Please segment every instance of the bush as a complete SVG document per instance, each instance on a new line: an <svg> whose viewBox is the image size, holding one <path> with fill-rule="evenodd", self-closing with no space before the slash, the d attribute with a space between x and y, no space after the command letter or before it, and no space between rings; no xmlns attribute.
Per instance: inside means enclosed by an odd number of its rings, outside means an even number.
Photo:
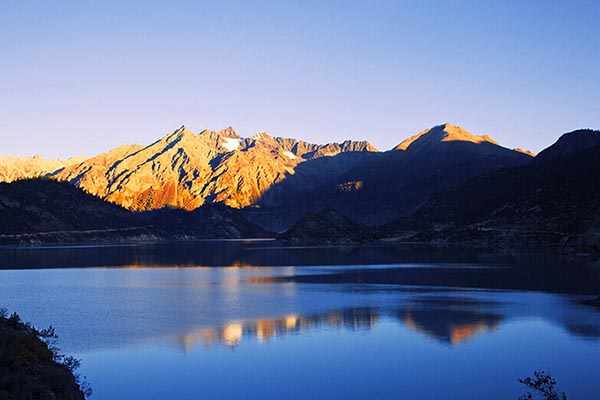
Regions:
<svg viewBox="0 0 600 400"><path fill-rule="evenodd" d="M556 381L550 374L543 371L534 371L534 377L519 378L518 382L523 384L534 391L534 394L541 395L543 400L567 400L567 395L563 392L559 394L555 389ZM519 397L519 400L530 400L535 398L531 392L528 392L524 395Z"/></svg>

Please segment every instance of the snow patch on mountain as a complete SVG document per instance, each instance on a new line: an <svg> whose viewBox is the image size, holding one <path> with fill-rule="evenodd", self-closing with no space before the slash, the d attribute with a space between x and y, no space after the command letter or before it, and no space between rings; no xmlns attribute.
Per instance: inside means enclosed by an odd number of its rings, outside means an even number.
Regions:
<svg viewBox="0 0 600 400"><path fill-rule="evenodd" d="M297 158L295 154L289 151L284 151L283 154L284 155L289 158L293 160Z"/></svg>
<svg viewBox="0 0 600 400"><path fill-rule="evenodd" d="M236 150L239 146L242 140L242 139L231 138L227 137L220 137L222 138L224 142L221 146L228 150L226 151L232 151Z"/></svg>

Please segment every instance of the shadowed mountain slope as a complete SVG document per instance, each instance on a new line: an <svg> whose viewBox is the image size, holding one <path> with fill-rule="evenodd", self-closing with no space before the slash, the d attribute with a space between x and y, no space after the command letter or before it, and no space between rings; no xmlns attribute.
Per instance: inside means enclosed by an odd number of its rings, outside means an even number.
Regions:
<svg viewBox="0 0 600 400"><path fill-rule="evenodd" d="M486 236L544 234L559 240L581 234L584 241L592 243L597 242L600 228L600 145L577 153L574 149L587 147L580 145L582 132L574 134L564 134L558 142L561 149L571 150L555 152L555 144L540 154L546 154L543 158L525 166L509 168L474 179L462 186L436 196L415 213L415 219L445 225L443 237L455 235L457 240L462 240L456 228L465 227L478 232L480 237ZM588 135L596 137L597 133L589 130ZM551 154L568 154L564 156L557 155L550 157Z"/></svg>
<svg viewBox="0 0 600 400"><path fill-rule="evenodd" d="M261 227L250 222L243 217L239 211L221 204L210 204L198 208L192 211L177 209L162 209L143 212L137 216L142 221L151 224L157 235L168 239L192 239L196 238L213 239L264 238L274 236Z"/></svg>
<svg viewBox="0 0 600 400"><path fill-rule="evenodd" d="M58 182L46 179L19 180L11 183L0 183L0 235L24 234L42 232L81 230L94 230L115 229L133 225L135 221L131 213L116 205L108 203L92 195L86 193L64 182Z"/></svg>
<svg viewBox="0 0 600 400"><path fill-rule="evenodd" d="M600 131L585 129L581 129L564 134L552 145L539 153L536 160L546 160L554 158L563 157L577 154L593 147L600 146Z"/></svg>
<svg viewBox="0 0 600 400"><path fill-rule="evenodd" d="M494 140L486 136L475 136L460 128L449 124L444 124L424 131L400 144L389 152L364 154L353 167L350 162L345 169L341 168L333 174L334 169L324 168L318 165L320 161L307 162L299 168L295 177L290 177L288 182L276 185L264 194L263 198L268 198L275 192L283 199L278 207L269 208L270 203L258 201L263 209L247 211L248 218L273 230L284 230L305 213L326 207L335 209L365 224L380 224L402 216L409 216L435 194L457 187L473 177L511 166L527 164L532 160L532 156L499 146ZM319 182L315 187L299 196L288 195L298 186L294 184L303 174L306 181ZM336 165L346 155L339 155L328 161ZM327 178L320 182L316 176L321 172Z"/></svg>
<svg viewBox="0 0 600 400"><path fill-rule="evenodd" d="M489 221L509 223L533 223L548 226L554 226L558 229L583 228L582 224L591 223L600 211L600 145L582 152L563 157L551 158L527 165L505 169L492 174L479 177L458 188L436 196L416 213L414 217L439 222L451 222L457 224L466 224ZM569 221L569 215L577 218Z"/></svg>

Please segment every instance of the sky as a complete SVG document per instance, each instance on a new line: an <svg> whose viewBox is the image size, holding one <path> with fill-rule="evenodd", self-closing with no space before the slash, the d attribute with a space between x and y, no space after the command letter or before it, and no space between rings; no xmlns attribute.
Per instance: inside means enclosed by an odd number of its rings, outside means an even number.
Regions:
<svg viewBox="0 0 600 400"><path fill-rule="evenodd" d="M383 151L426 128L449 121L476 134L489 134L506 147L519 147L537 152L553 143L564 132L586 127L600 129L600 1L507 0L503 1L282 1L53 1L1 0L0 9L0 155L40 155L47 157L91 156L126 143L148 144L183 125L198 133L205 128L217 130L232 126L242 137L262 132L320 143L350 139L366 139Z"/></svg>

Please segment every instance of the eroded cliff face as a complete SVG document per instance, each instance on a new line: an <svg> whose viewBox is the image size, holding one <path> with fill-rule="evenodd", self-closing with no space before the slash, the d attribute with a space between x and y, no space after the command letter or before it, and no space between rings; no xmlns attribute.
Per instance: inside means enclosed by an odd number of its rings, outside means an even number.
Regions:
<svg viewBox="0 0 600 400"><path fill-rule="evenodd" d="M354 151L377 151L370 143L348 141L338 144L318 145L285 138L273 138L264 132L243 140L232 128L216 132L207 129L196 135L183 126L148 146L124 146L65 168L52 176L56 179L69 182L93 194L129 209L138 211L156 209L167 206L192 210L208 203L220 203L235 208L242 208L256 203L267 190L294 174L297 165L307 160Z"/></svg>

